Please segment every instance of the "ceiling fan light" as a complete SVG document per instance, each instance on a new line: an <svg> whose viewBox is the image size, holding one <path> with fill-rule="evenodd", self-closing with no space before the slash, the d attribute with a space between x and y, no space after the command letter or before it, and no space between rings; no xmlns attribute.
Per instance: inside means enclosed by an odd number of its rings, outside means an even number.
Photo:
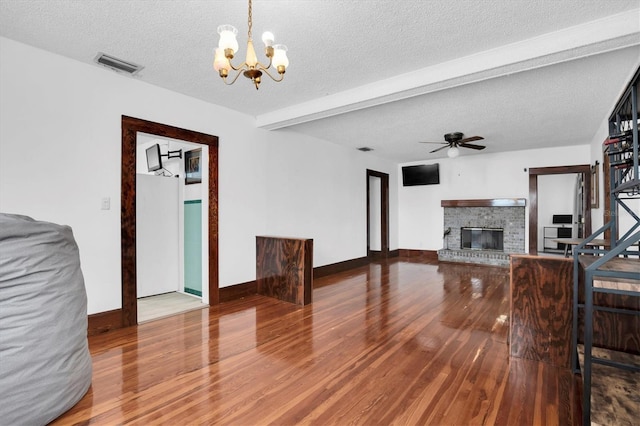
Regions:
<svg viewBox="0 0 640 426"><path fill-rule="evenodd" d="M451 158L455 158L459 156L459 150L457 147L453 146L452 148L451 146L447 152L448 157Z"/></svg>

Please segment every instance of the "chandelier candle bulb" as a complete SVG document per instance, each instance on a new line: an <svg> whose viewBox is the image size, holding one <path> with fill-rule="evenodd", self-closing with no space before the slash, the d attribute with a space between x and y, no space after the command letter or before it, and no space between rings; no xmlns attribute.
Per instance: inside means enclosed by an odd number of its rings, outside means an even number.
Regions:
<svg viewBox="0 0 640 426"><path fill-rule="evenodd" d="M230 67L229 61L226 57L222 48L216 48L215 50L214 69L219 72L221 77L225 77L228 75L228 71Z"/></svg>
<svg viewBox="0 0 640 426"><path fill-rule="evenodd" d="M279 73L283 74L285 69L289 66L289 61L287 57L287 50L288 50L286 46L281 44L273 46L274 50L274 53L272 61L273 65L277 68ZM279 70L282 69L282 71Z"/></svg>
<svg viewBox="0 0 640 426"><path fill-rule="evenodd" d="M262 40L266 47L270 47L273 46L274 41L274 37L273 33L272 33L268 31L264 32L262 36Z"/></svg>

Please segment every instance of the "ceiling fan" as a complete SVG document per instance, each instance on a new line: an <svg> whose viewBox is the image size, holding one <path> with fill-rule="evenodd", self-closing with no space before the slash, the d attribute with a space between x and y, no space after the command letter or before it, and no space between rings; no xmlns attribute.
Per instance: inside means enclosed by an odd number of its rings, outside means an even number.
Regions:
<svg viewBox="0 0 640 426"><path fill-rule="evenodd" d="M455 132L451 133L448 133L444 135L445 142L419 142L422 143L440 144L445 145L429 152L434 153L446 148L449 148L447 155L452 158L457 157L459 153L458 147L470 148L477 150L482 150L486 148L485 146L468 143L474 141L483 140L484 138L480 136L474 136L466 138L463 138L463 133L459 132Z"/></svg>

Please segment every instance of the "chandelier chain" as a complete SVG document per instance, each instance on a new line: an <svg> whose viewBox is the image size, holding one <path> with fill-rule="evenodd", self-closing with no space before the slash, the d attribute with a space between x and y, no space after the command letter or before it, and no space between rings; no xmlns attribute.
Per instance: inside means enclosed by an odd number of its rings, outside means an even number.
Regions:
<svg viewBox="0 0 640 426"><path fill-rule="evenodd" d="M249 0L248 5L248 37L250 41L252 38L252 0Z"/></svg>

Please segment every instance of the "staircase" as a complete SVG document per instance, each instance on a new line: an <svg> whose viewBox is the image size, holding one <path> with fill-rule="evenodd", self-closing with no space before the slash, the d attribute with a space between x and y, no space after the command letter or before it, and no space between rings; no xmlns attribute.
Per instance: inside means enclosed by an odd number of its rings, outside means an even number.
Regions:
<svg viewBox="0 0 640 426"><path fill-rule="evenodd" d="M633 321L634 316L640 316L640 309L618 308L599 306L594 301L596 294L605 294L630 296L640 301L640 213L634 207L635 200L640 199L639 147L638 128L638 88L640 73L639 69L621 98L609 120L610 135L603 143L604 166L609 169L603 171L609 174L609 222L589 236L574 251L574 276L572 350L572 368L575 373L581 372L583 381L583 425L590 425L593 420L600 423L603 419L593 419L592 402L592 387L596 371L609 375L614 374L612 369L594 368L594 364L623 370L634 376L630 381L640 387L640 358L631 356L610 354L594 345L594 312L602 316L605 311L618 321ZM631 401L620 401L621 407L639 407L640 388L606 396L613 398L631 397ZM620 211L626 212L636 222L619 238L618 219ZM584 351L582 366L579 360L579 311L584 313L584 332L582 336ZM588 247L589 241L605 236L610 243L608 248L603 249ZM579 303L579 292L582 284L584 292L584 303ZM635 419L640 418L640 412L635 412Z"/></svg>

